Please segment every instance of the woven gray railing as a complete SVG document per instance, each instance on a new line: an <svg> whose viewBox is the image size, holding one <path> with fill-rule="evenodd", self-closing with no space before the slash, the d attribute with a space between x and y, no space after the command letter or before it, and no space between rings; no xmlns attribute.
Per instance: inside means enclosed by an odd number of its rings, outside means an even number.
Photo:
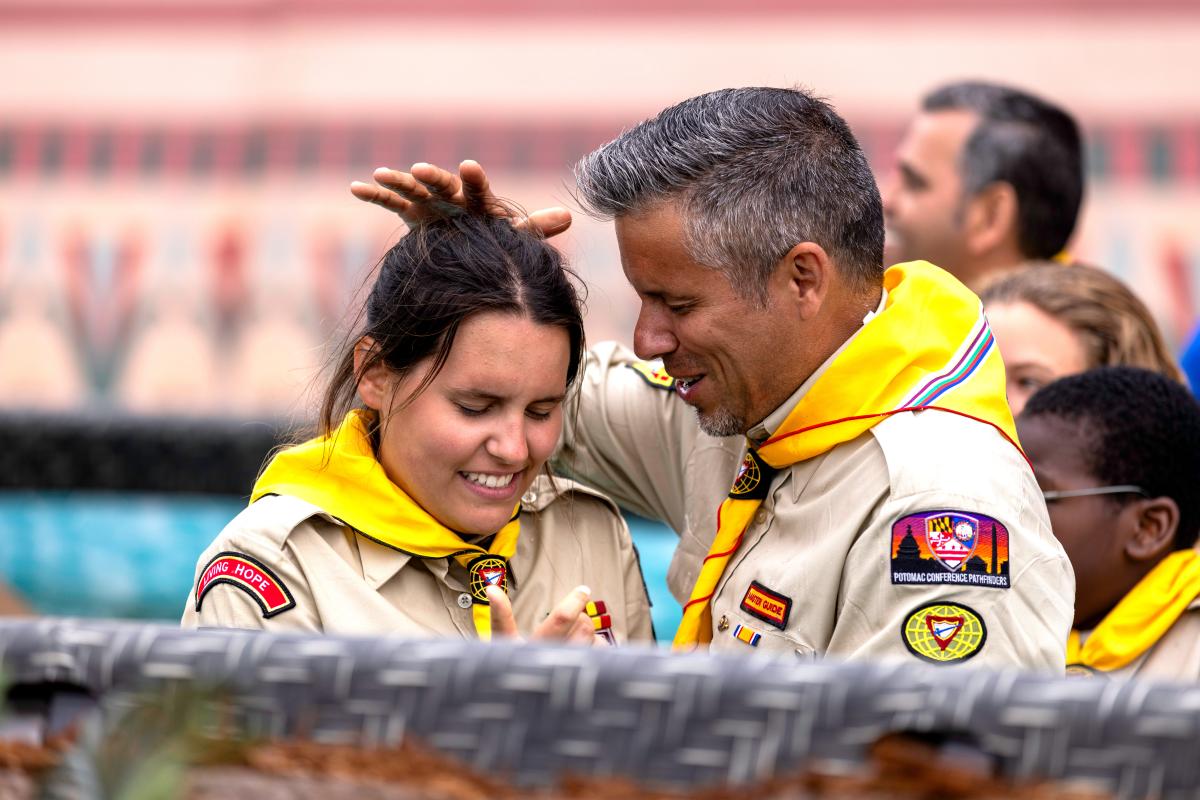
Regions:
<svg viewBox="0 0 1200 800"><path fill-rule="evenodd" d="M57 619L0 623L0 667L9 681L25 686L45 684L82 686L107 703L121 703L139 691L168 689L179 682L223 685L235 700L237 722L247 733L373 745L396 743L409 734L476 766L531 785L550 781L560 774L622 775L677 786L750 781L798 768L811 760L861 762L869 745L888 732L940 733L960 737L994 758L1007 776L1084 779L1121 797L1200 798L1200 688L1081 679L1050 679L1011 672L948 670L909 664L803 664L758 657L681 656L648 649L573 648L435 640L294 636Z"/></svg>

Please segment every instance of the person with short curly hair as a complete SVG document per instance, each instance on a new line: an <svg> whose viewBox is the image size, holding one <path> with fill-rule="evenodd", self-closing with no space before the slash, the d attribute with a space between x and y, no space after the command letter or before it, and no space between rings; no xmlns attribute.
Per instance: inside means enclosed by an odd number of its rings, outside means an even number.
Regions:
<svg viewBox="0 0 1200 800"><path fill-rule="evenodd" d="M1096 369L1053 382L1033 396L1018 419L1019 434L1046 496L1053 531L1065 547L1076 574L1076 618L1068 652L1068 672L1096 671L1115 675L1200 680L1200 563L1195 548L1200 521L1200 406L1184 386L1160 374L1131 366Z"/></svg>

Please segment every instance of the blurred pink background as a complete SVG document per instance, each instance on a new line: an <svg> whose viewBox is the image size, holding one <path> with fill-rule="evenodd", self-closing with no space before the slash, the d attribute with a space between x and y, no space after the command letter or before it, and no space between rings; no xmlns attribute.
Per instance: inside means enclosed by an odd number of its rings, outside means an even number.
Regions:
<svg viewBox="0 0 1200 800"><path fill-rule="evenodd" d="M347 184L380 164L404 168L417 159L449 164L472 156L489 168L498 192L530 208L571 203L569 166L579 156L647 115L690 95L733 85L804 85L829 98L850 121L878 169L885 169L900 132L925 91L948 80L983 78L1012 83L1057 101L1078 115L1089 137L1089 189L1072 254L1127 279L1154 310L1174 345L1181 345L1200 310L1200 4L1190 0L991 2L852 0L831 5L808 0L727 3L626 0L604 3L261 0L59 1L0 2L0 407L305 417L317 373L369 268L402 230L398 220L352 199ZM610 226L579 218L561 244L590 285L589 337L628 339L636 306L622 279Z"/></svg>

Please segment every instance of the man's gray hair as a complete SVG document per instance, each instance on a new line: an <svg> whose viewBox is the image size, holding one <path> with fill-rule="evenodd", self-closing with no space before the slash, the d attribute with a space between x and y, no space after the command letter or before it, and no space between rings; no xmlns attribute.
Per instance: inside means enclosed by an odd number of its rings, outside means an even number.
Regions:
<svg viewBox="0 0 1200 800"><path fill-rule="evenodd" d="M782 258L798 243L813 242L821 246L846 278L862 287L881 283L884 233L880 195L868 162L845 121L826 102L798 89L740 88L720 90L685 100L637 126L583 158L574 169L581 203L592 213L605 219L640 213L666 200L679 203L685 219L688 250L697 262L721 270L739 291L764 303L769 277Z"/></svg>

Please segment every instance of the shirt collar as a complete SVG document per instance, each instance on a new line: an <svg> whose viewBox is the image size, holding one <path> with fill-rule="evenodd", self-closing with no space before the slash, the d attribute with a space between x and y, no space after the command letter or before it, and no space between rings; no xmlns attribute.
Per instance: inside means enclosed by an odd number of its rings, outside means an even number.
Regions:
<svg viewBox="0 0 1200 800"><path fill-rule="evenodd" d="M364 579L371 589L377 591L389 580L409 564L411 560L418 557L375 541L355 531ZM450 584L450 558L430 558L424 560L426 569L441 582ZM515 553L509 564L508 581L515 590L517 578L511 562L517 557ZM469 541L481 537L464 537Z"/></svg>
<svg viewBox="0 0 1200 800"><path fill-rule="evenodd" d="M883 311L887 300L887 291L883 288L880 301L875 309L867 312L862 321L862 325L802 383L788 399L761 422L751 428L747 433L747 437L756 445L760 445L778 430L795 407L816 382L827 370L837 357L848 347L865 325L871 321L877 314Z"/></svg>

